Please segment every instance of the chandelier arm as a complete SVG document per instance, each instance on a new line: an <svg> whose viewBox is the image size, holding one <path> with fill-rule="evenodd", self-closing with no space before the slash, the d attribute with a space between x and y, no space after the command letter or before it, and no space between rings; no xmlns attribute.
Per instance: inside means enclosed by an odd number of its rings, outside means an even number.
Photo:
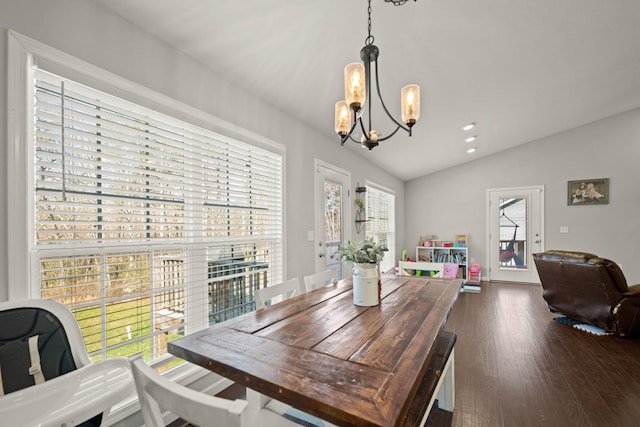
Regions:
<svg viewBox="0 0 640 427"><path fill-rule="evenodd" d="M367 60L365 62L364 60L366 93L367 100L366 100L368 107L368 112L367 116L368 120L368 128L370 132L372 128L372 108L371 85L371 60L369 56L367 56ZM368 140L369 132L365 132L364 125L362 128L364 134Z"/></svg>
<svg viewBox="0 0 640 427"><path fill-rule="evenodd" d="M349 139L353 142L359 144L361 144L361 142L355 139L354 139L352 135L349 135Z"/></svg>
<svg viewBox="0 0 640 427"><path fill-rule="evenodd" d="M378 79L378 64L376 60L375 65L375 78L377 94L383 108L386 113L391 120L400 128L401 128L408 133L411 133L410 129L399 122L393 117L387 108L384 102L381 94L380 87Z"/></svg>
<svg viewBox="0 0 640 427"><path fill-rule="evenodd" d="M355 120L354 120L348 133L341 137L341 146L344 146L344 143L349 139L353 140L355 142L351 136L355 128L357 123L357 119Z"/></svg>
<svg viewBox="0 0 640 427"><path fill-rule="evenodd" d="M401 126L398 125L392 133L384 137L378 137L378 142L381 142L386 140L394 136L401 127Z"/></svg>
<svg viewBox="0 0 640 427"><path fill-rule="evenodd" d="M360 124L361 129L363 133L363 136L367 139L369 139L370 133L366 130L361 117L358 120ZM368 116L370 121L371 114L371 112L370 110L371 106L369 106L369 112Z"/></svg>

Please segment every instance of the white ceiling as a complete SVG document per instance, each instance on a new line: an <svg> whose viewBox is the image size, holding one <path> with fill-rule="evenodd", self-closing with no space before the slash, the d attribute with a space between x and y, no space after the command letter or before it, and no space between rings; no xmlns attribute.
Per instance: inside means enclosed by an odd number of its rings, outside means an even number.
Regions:
<svg viewBox="0 0 640 427"><path fill-rule="evenodd" d="M399 134L369 152L350 142L350 148L404 181L551 135L640 106L640 0L420 0L397 7L379 0L373 0L372 31L380 51L379 65L381 89L385 102L394 115L399 111L399 88L413 82L421 85L421 116L411 137ZM95 0L202 63L220 75L338 142L333 129L333 107L343 96L343 66L358 59L367 31L366 0ZM477 121L477 152L469 156L462 125ZM393 127L374 105L374 126L382 135Z"/></svg>

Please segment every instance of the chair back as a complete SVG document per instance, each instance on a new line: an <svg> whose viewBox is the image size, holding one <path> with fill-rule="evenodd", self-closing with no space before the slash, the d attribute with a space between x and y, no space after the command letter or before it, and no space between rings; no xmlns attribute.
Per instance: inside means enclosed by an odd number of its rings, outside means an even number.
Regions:
<svg viewBox="0 0 640 427"><path fill-rule="evenodd" d="M154 427L165 426L162 411L166 410L186 421L200 426L233 427L242 427L248 425L246 407L247 409L247 400L238 400L234 401L213 396L184 387L165 378L156 372L144 362L143 357L139 354L130 358L131 367L140 403L145 425Z"/></svg>
<svg viewBox="0 0 640 427"><path fill-rule="evenodd" d="M29 299L0 302L0 396L33 386L91 364L79 325L72 312L64 305L56 301L44 299ZM100 426L103 414L99 414L81 424L81 426Z"/></svg>
<svg viewBox="0 0 640 427"><path fill-rule="evenodd" d="M274 304L281 301L285 300L303 293L298 277L281 283L256 290L254 296L256 305L256 309L264 308L265 306Z"/></svg>
<svg viewBox="0 0 640 427"><path fill-rule="evenodd" d="M325 271L306 276L304 276L304 282L305 288L307 292L314 290L329 284L337 278L336 271L331 269Z"/></svg>
<svg viewBox="0 0 640 427"><path fill-rule="evenodd" d="M10 301L0 303L0 395L19 390L56 377L91 363L86 351L82 335L76 319L68 308L61 304L51 300L34 299L32 300Z"/></svg>

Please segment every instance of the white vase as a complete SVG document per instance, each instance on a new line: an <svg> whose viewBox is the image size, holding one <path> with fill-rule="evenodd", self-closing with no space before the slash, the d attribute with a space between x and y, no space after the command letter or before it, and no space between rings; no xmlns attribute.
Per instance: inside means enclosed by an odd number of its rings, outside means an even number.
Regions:
<svg viewBox="0 0 640 427"><path fill-rule="evenodd" d="M355 263L353 270L353 304L360 306L375 306L379 304L378 283L377 264L363 263Z"/></svg>

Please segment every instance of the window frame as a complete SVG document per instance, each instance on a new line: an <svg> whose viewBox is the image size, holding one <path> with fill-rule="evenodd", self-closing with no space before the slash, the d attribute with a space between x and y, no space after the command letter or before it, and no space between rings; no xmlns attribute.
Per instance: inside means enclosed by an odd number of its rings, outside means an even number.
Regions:
<svg viewBox="0 0 640 427"><path fill-rule="evenodd" d="M385 234L390 235L391 239L387 239L389 251L385 255L383 261L390 260L390 268L384 269L380 269L384 272L388 271L396 266L396 214L395 210L396 202L396 196L395 191L366 179L365 184L367 188L367 193L366 214L368 221L365 227L365 238L373 237L375 241L379 241L378 237L381 231L370 232L369 229L373 222L372 219L373 218L368 201L369 194L372 189L379 192L387 194L393 198L393 204L392 209L393 219L390 223L392 227L391 231Z"/></svg>
<svg viewBox="0 0 640 427"><path fill-rule="evenodd" d="M281 229L282 265L278 270L283 276L286 271L286 218L285 214L286 200L286 149L284 145L225 121L219 118L123 78L13 31L8 31L8 53L7 134L8 138L7 157L7 176L11 184L8 188L8 244L12 250L8 252L7 291L9 300L40 298L40 266L38 257L31 256L31 250L35 243L35 231L31 223L34 213L34 179L33 175L34 161L32 150L34 135L33 118L34 104L34 65L51 72L178 120L273 153L281 157ZM66 248L57 248L50 253L62 252ZM202 319L198 319L192 325L202 325ZM115 248L105 245L104 250L109 251ZM124 244L122 250L127 250L131 245ZM277 281L283 278L273 277Z"/></svg>

